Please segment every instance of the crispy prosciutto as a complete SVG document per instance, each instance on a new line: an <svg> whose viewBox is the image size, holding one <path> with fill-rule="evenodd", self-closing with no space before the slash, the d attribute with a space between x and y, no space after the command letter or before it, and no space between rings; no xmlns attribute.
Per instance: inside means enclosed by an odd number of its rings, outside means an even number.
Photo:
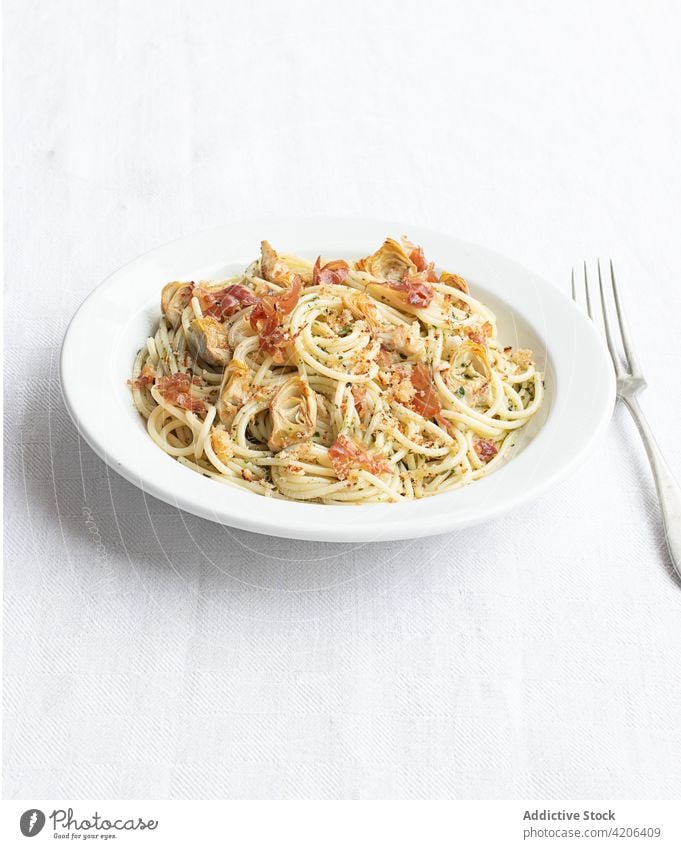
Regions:
<svg viewBox="0 0 681 849"><path fill-rule="evenodd" d="M427 268L427 264L423 250L421 246L414 246L409 253L409 257L416 267L419 272L423 271Z"/></svg>
<svg viewBox="0 0 681 849"><path fill-rule="evenodd" d="M414 264L419 274L423 274L428 282L438 282L438 277L434 269L434 262L427 262L421 246L415 246L409 254L409 258Z"/></svg>
<svg viewBox="0 0 681 849"><path fill-rule="evenodd" d="M299 299L302 286L302 279L295 274L291 287L281 293L260 297L250 315L250 321L252 328L267 336L271 334L285 316L291 314Z"/></svg>
<svg viewBox="0 0 681 849"><path fill-rule="evenodd" d="M251 312L250 321L252 328L259 333L259 348L274 358L274 363L283 363L286 359L286 354L292 340L291 334L280 327L284 318L292 312L298 302L302 287L302 279L297 275L293 275L291 286L286 290L277 294L264 296L257 301Z"/></svg>
<svg viewBox="0 0 681 849"><path fill-rule="evenodd" d="M157 384L159 391L168 401L176 406L192 412L201 412L205 410L205 405L202 400L191 395L190 393L192 382L189 376L186 372L178 372L178 373L160 378Z"/></svg>
<svg viewBox="0 0 681 849"><path fill-rule="evenodd" d="M394 290L403 294L405 302L413 307L424 308L430 304L434 295L434 291L432 287L428 285L429 276L429 272L425 271L412 276L406 275L399 281L389 281L384 284Z"/></svg>
<svg viewBox="0 0 681 849"><path fill-rule="evenodd" d="M419 363L412 371L411 376L411 382L415 390L415 394L411 401L411 405L414 410L426 419L430 419L439 415L442 409L440 400L429 370L423 363Z"/></svg>
<svg viewBox="0 0 681 849"><path fill-rule="evenodd" d="M339 480L345 480L353 470L363 469L373 474L379 474L391 471L386 457L377 452L370 452L354 441L341 434L336 439L328 450L330 460Z"/></svg>
<svg viewBox="0 0 681 849"><path fill-rule="evenodd" d="M255 294L245 287L238 284L233 284L215 292L201 286L194 292L198 298L203 314L213 317L221 321L235 314L240 310L257 302L258 298Z"/></svg>
<svg viewBox="0 0 681 849"><path fill-rule="evenodd" d="M484 334L480 329L474 328L466 328L465 335L474 343L478 345L484 345L486 341L486 338Z"/></svg>
<svg viewBox="0 0 681 849"><path fill-rule="evenodd" d="M493 333L492 325L487 321L479 327L473 326L468 327L463 330L464 335L474 343L479 346L485 345Z"/></svg>
<svg viewBox="0 0 681 849"><path fill-rule="evenodd" d="M429 282L438 282L438 277L434 269L434 263L426 260L422 247L411 242L406 236L401 236L401 242L404 250L408 255L409 259L419 273L425 273L424 277Z"/></svg>
<svg viewBox="0 0 681 849"><path fill-rule="evenodd" d="M271 334L264 336L261 332L259 346L262 351L271 356L275 364L282 364L286 363L290 353L291 345L293 338L290 332L280 329L275 329Z"/></svg>
<svg viewBox="0 0 681 849"><path fill-rule="evenodd" d="M474 443L474 448L480 460L485 463L492 459L498 452L498 450L492 441L485 439L477 439Z"/></svg>
<svg viewBox="0 0 681 849"><path fill-rule="evenodd" d="M129 384L134 388L139 389L153 384L155 379L155 375L153 370L149 363L145 363L138 378L133 381L129 381Z"/></svg>
<svg viewBox="0 0 681 849"><path fill-rule="evenodd" d="M337 260L331 261L321 266L321 257L318 257L313 268L313 275L312 284L316 286L324 284L336 285L342 283L346 278L349 272L349 268L348 263L343 260Z"/></svg>

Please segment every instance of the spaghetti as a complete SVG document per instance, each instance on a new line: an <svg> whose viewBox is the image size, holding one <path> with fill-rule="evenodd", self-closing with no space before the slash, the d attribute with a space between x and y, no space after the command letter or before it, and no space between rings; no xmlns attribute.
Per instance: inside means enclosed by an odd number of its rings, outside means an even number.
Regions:
<svg viewBox="0 0 681 849"><path fill-rule="evenodd" d="M184 465L204 475L268 496L332 504L391 502L426 497L457 488L492 472L508 456L516 434L541 407L544 383L529 350L500 347L493 313L470 294L466 281L427 262L421 248L402 238L401 242L388 238L376 253L355 262L340 260L310 262L297 256L279 255L264 241L260 256L243 274L219 283L170 282L162 290L160 323L136 358L130 383L134 400L156 445Z"/></svg>

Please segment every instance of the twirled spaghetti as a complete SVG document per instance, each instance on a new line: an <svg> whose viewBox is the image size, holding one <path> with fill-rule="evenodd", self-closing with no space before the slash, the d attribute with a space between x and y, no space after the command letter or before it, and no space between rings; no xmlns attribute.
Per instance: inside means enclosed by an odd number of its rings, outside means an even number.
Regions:
<svg viewBox="0 0 681 849"><path fill-rule="evenodd" d="M428 264L421 249L404 238L400 242L388 238L377 252L356 262L340 260L310 262L297 256L279 255L264 241L260 256L243 274L219 283L170 282L163 288L159 326L136 357L131 383L135 405L147 421L148 433L162 450L196 472L268 496L333 504L378 502L420 498L453 489L488 474L505 459L515 436L542 404L543 383L530 351L499 346L494 315L470 294L465 280Z"/></svg>

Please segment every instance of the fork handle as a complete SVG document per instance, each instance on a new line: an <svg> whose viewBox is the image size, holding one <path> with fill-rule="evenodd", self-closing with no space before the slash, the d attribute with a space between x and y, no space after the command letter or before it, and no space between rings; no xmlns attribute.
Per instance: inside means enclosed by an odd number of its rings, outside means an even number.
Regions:
<svg viewBox="0 0 681 849"><path fill-rule="evenodd" d="M636 424L646 450L652 470L656 486L663 519L667 543L672 564L680 580L681 578L681 488L676 481L655 440L635 397L622 399L629 410Z"/></svg>

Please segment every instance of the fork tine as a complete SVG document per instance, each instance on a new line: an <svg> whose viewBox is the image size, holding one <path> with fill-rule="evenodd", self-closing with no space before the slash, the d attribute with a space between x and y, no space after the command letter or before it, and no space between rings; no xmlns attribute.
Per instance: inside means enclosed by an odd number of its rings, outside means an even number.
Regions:
<svg viewBox="0 0 681 849"><path fill-rule="evenodd" d="M589 317L593 319L589 286L588 283L588 278L586 261L584 261L584 285L586 297L587 312Z"/></svg>
<svg viewBox="0 0 681 849"><path fill-rule="evenodd" d="M623 371L620 359L612 334L611 326L608 315L601 272L600 259L597 262L599 286L603 320L607 344L614 366L617 377L623 376Z"/></svg>
<svg viewBox="0 0 681 849"><path fill-rule="evenodd" d="M630 371L633 377L641 377L642 375L634 350L628 325L620 299L619 292L616 282L612 260L610 260L610 270L611 282L619 325L623 346Z"/></svg>
<svg viewBox="0 0 681 849"><path fill-rule="evenodd" d="M571 273L571 294L572 298L576 303L575 277L574 272L574 268L573 266Z"/></svg>

